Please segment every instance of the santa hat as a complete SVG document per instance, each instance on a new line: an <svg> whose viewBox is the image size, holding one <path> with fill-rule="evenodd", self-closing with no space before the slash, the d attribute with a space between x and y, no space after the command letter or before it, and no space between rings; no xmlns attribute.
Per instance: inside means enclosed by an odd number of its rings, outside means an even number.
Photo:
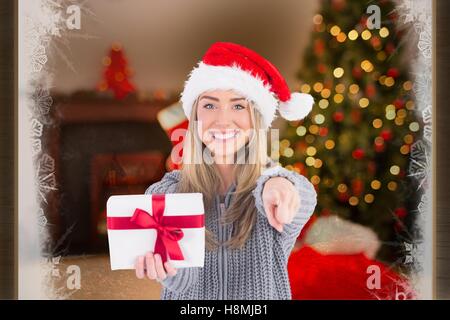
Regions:
<svg viewBox="0 0 450 320"><path fill-rule="evenodd" d="M297 92L291 93L283 77L274 65L254 51L240 45L228 42L215 42L207 51L200 62L191 72L181 95L181 101L185 114L189 118L195 100L204 92L217 89L227 90L232 89L256 103L256 107L263 117L265 128L270 127L278 109L281 116L290 121L303 119L308 115L312 108L314 101L311 95Z"/></svg>

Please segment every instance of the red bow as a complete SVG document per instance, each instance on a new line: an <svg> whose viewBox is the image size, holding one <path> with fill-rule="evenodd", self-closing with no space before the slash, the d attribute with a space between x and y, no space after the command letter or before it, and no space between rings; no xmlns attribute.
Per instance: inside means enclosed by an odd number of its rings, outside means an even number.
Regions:
<svg viewBox="0 0 450 320"><path fill-rule="evenodd" d="M113 230L138 229L157 229L157 235L154 252L160 254L163 264L169 256L171 260L185 260L178 242L184 235L181 228L199 228L204 226L204 215L164 216L165 206L165 194L152 194L152 215L142 209L136 208L132 217L107 217L107 225L108 229Z"/></svg>

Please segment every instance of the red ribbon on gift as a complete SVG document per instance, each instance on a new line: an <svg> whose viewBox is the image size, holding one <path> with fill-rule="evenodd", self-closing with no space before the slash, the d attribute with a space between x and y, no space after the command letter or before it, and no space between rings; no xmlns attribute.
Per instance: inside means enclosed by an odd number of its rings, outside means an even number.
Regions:
<svg viewBox="0 0 450 320"><path fill-rule="evenodd" d="M204 227L204 215L164 216L165 206L165 194L152 194L152 215L140 208L136 208L132 217L107 217L107 229L112 230L154 229L157 229L157 235L154 252L160 254L163 264L169 256L171 260L185 260L180 247L178 241L182 239L184 235L181 228L199 228Z"/></svg>

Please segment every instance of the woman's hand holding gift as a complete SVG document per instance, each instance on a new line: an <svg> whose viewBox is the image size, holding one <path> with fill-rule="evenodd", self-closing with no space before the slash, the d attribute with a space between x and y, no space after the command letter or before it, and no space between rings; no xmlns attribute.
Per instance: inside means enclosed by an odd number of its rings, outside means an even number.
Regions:
<svg viewBox="0 0 450 320"><path fill-rule="evenodd" d="M137 278L141 279L146 276L150 279L154 280L161 281L169 277L174 276L177 272L176 268L171 265L169 261L166 261L163 265L161 256L158 254L153 254L153 252L149 252L144 256L139 256L136 261L135 266L136 274Z"/></svg>
<svg viewBox="0 0 450 320"><path fill-rule="evenodd" d="M294 185L287 179L282 177L273 177L265 182L262 197L265 210L269 224L279 232L283 232L283 225L286 224L291 223L299 209L300 205L300 197L298 192Z"/></svg>

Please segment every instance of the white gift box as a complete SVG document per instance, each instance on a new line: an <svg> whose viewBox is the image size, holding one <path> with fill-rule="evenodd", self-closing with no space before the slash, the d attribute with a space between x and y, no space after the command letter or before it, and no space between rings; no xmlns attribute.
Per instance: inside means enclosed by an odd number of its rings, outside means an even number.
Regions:
<svg viewBox="0 0 450 320"><path fill-rule="evenodd" d="M203 195L200 193L173 193L175 194L164 194L165 202L164 217L169 216L196 216L200 215L203 220L202 227L188 228L180 228L183 232L184 236L177 241L183 255L184 260L174 260L167 258L175 268L196 267L203 267L204 263L205 239L204 214ZM111 270L126 269L134 269L137 257L145 254L150 251L154 252L157 235L157 228L141 229L112 229L108 228L108 236L110 255ZM128 220L123 217L132 217L136 209L140 209L146 211L149 215L153 215L152 208L152 195L117 195L109 197L107 204L107 212L108 224L113 220Z"/></svg>

